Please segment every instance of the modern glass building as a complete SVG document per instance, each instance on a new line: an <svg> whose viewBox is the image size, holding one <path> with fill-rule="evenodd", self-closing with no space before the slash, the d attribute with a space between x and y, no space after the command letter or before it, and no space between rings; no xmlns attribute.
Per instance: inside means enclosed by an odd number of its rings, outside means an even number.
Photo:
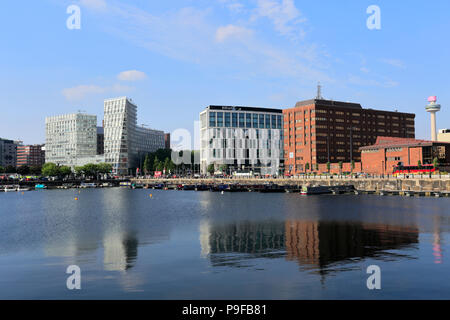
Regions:
<svg viewBox="0 0 450 320"><path fill-rule="evenodd" d="M216 170L221 170L225 164L229 173L239 171L251 173L270 174L278 174L283 165L283 118L281 109L274 109L247 107L221 106L210 106L200 113L200 151L201 172L206 174L209 165L214 164Z"/></svg>
<svg viewBox="0 0 450 320"><path fill-rule="evenodd" d="M113 173L120 175L125 175L133 173L140 165L140 160L143 155L165 147L164 140L164 132L137 126L137 107L127 96L118 98L108 99L104 101L104 143L105 161L112 164L113 168Z"/></svg>
<svg viewBox="0 0 450 320"><path fill-rule="evenodd" d="M5 167L11 166L15 167L16 166L17 158L17 148L20 143L16 141L5 139L0 138L0 166Z"/></svg>
<svg viewBox="0 0 450 320"><path fill-rule="evenodd" d="M60 165L64 165L72 167L78 165L77 160L84 157L94 157L97 153L97 116L80 113L75 114L71 114L55 116L46 118L46 141L45 162L51 162Z"/></svg>

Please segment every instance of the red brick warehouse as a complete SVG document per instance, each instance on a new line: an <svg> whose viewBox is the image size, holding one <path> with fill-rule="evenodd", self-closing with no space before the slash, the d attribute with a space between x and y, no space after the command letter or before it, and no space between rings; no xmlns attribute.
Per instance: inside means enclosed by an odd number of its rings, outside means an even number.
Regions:
<svg viewBox="0 0 450 320"><path fill-rule="evenodd" d="M285 174L296 174L306 172L321 172L326 171L328 161L331 167L336 168L336 164L340 162L345 163L345 169L351 169L350 164L353 160L357 169L361 160L360 147L371 145L375 143L378 136L415 138L415 114L368 109L364 109L360 104L319 99L312 99L296 103L296 107L283 110L284 120L284 134Z"/></svg>

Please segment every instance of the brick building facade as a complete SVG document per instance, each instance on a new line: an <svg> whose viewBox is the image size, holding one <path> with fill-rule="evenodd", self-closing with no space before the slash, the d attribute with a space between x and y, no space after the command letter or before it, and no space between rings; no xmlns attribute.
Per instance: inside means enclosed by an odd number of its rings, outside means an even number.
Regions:
<svg viewBox="0 0 450 320"><path fill-rule="evenodd" d="M294 108L283 110L284 122L284 144L285 174L295 174L314 171L319 172L326 172L326 165L329 161L335 167L341 161L349 168L343 168L342 171L351 171L351 162L355 161L355 168L361 160L360 147L374 144L378 136L385 136L415 138L415 115L410 113L393 112L369 109L363 109L360 104L326 100L314 99L298 102Z"/></svg>
<svg viewBox="0 0 450 320"><path fill-rule="evenodd" d="M420 164L432 164L435 157L441 165L446 165L450 164L450 143L402 138L379 137L374 145L366 146L360 148L362 159L362 171L371 174L391 174L395 166L399 165L408 166L417 166L420 160Z"/></svg>

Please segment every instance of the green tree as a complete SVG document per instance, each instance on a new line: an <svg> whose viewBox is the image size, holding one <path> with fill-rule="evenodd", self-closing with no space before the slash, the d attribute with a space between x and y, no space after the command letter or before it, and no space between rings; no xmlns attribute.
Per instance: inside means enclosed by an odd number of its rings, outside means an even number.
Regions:
<svg viewBox="0 0 450 320"><path fill-rule="evenodd" d="M5 169L5 173L16 173L16 168L13 166L7 166Z"/></svg>
<svg viewBox="0 0 450 320"><path fill-rule="evenodd" d="M62 166L60 167L59 168L59 176L65 177L71 175L72 173L72 169L70 167L66 166Z"/></svg>
<svg viewBox="0 0 450 320"><path fill-rule="evenodd" d="M227 164L223 164L220 166L220 170L223 172L221 173L227 173L229 168L229 165Z"/></svg>
<svg viewBox="0 0 450 320"><path fill-rule="evenodd" d="M4 173L5 172L5 168L1 166L0 167L0 173Z"/></svg>
<svg viewBox="0 0 450 320"><path fill-rule="evenodd" d="M418 160L418 165L419 169L422 168L422 164L421 160Z"/></svg>
<svg viewBox="0 0 450 320"><path fill-rule="evenodd" d="M316 163L316 171L320 170L319 169L319 165L320 164Z"/></svg>
<svg viewBox="0 0 450 320"><path fill-rule="evenodd" d="M157 156L155 156L155 158L153 162L153 170L155 171L159 171L158 169L160 161L159 160Z"/></svg>
<svg viewBox="0 0 450 320"><path fill-rule="evenodd" d="M83 173L87 176L92 177L96 177L99 172L99 170L98 165L90 163L83 166Z"/></svg>
<svg viewBox="0 0 450 320"><path fill-rule="evenodd" d="M30 169L30 173L34 175L40 175L42 171L42 167L40 166L31 166Z"/></svg>
<svg viewBox="0 0 450 320"><path fill-rule="evenodd" d="M434 168L438 168L439 166L439 161L437 157L436 156L433 160L433 166Z"/></svg>
<svg viewBox="0 0 450 320"><path fill-rule="evenodd" d="M310 165L308 161L305 165L305 171L308 171L310 167Z"/></svg>
<svg viewBox="0 0 450 320"><path fill-rule="evenodd" d="M341 161L339 161L339 167L341 174L342 172L343 166L343 162Z"/></svg>
<svg viewBox="0 0 450 320"><path fill-rule="evenodd" d="M331 164L332 163L328 162L327 162L326 166L327 164L327 170L329 174L331 168Z"/></svg>
<svg viewBox="0 0 450 320"><path fill-rule="evenodd" d="M152 171L150 156L148 153L145 157L144 164L144 170L145 174L147 174L151 171Z"/></svg>
<svg viewBox="0 0 450 320"><path fill-rule="evenodd" d="M111 164L107 163L99 163L97 166L98 173L102 174L106 174L111 173L112 169L113 169Z"/></svg>
<svg viewBox="0 0 450 320"><path fill-rule="evenodd" d="M17 173L22 175L26 175L30 173L30 168L26 165L24 165L17 168Z"/></svg>
<svg viewBox="0 0 450 320"><path fill-rule="evenodd" d="M215 166L214 164L210 164L209 166L208 164L207 170L210 174L214 174L215 170Z"/></svg>
<svg viewBox="0 0 450 320"><path fill-rule="evenodd" d="M353 159L351 162L352 173L355 168L355 162Z"/></svg>
<svg viewBox="0 0 450 320"><path fill-rule="evenodd" d="M158 162L157 171L161 171L161 173L164 169L164 162L162 161L160 161Z"/></svg>
<svg viewBox="0 0 450 320"><path fill-rule="evenodd" d="M48 176L55 177L59 175L59 168L56 164L52 163L45 163L42 168L42 175L44 176Z"/></svg>

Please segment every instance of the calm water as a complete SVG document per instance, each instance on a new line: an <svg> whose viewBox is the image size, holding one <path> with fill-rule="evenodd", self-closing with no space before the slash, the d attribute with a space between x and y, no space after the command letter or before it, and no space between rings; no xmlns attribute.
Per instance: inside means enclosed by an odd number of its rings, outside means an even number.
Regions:
<svg viewBox="0 0 450 320"><path fill-rule="evenodd" d="M450 264L449 259L450 199L361 196L319 196L303 197L297 194L219 193L184 191L135 190L116 188L101 190L54 190L22 193L0 193L0 299L288 299L450 299ZM71 291L66 288L66 267L74 264L80 266L82 274L82 289ZM366 267L377 264L382 271L381 290L371 291L366 288Z"/></svg>

